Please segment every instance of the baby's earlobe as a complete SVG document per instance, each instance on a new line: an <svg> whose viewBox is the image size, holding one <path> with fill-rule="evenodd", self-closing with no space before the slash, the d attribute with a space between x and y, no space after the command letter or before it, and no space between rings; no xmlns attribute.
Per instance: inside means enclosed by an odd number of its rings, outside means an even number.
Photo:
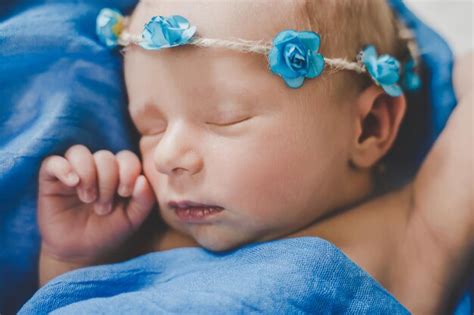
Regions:
<svg viewBox="0 0 474 315"><path fill-rule="evenodd" d="M359 168L357 166L352 159L349 159L347 162L348 167L352 170L355 170Z"/></svg>

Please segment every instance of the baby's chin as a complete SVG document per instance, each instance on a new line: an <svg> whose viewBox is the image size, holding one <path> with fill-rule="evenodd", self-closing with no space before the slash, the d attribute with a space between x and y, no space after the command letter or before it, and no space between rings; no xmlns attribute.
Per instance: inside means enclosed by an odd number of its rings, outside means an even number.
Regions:
<svg viewBox="0 0 474 315"><path fill-rule="evenodd" d="M185 226L179 225L177 226L175 222L168 222L169 225L184 234L194 239L199 245L208 250L218 252L231 250L254 241L254 238L248 237L248 231L233 231L227 226L222 226L213 224L205 225L206 224L199 225ZM245 239L242 235L247 235Z"/></svg>
<svg viewBox="0 0 474 315"><path fill-rule="evenodd" d="M195 239L198 244L209 251L220 252L228 251L239 247L245 243L239 244L241 243L228 243L220 241L216 242L210 242L206 240L203 240Z"/></svg>
<svg viewBox="0 0 474 315"><path fill-rule="evenodd" d="M253 241L252 239L242 239L233 237L227 233L213 233L212 235L206 233L195 233L188 233L197 243L206 249L212 251L219 252L226 251L234 249Z"/></svg>

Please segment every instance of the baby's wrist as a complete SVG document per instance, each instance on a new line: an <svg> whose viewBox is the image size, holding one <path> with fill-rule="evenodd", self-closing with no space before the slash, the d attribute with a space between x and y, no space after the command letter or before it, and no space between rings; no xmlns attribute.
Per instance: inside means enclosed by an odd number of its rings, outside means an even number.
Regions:
<svg viewBox="0 0 474 315"><path fill-rule="evenodd" d="M67 260L56 256L47 252L42 248L40 252L39 263L39 283L40 287L42 286L52 279L64 273L77 269L91 265L91 264L84 261L83 262Z"/></svg>
<svg viewBox="0 0 474 315"><path fill-rule="evenodd" d="M64 255L60 254L50 248L46 244L42 243L40 251L40 258L47 259L45 260L51 261L58 264L61 263L65 265L77 266L77 268L82 267L93 265L100 264L105 260L104 257L98 257L92 256L84 257L86 256Z"/></svg>

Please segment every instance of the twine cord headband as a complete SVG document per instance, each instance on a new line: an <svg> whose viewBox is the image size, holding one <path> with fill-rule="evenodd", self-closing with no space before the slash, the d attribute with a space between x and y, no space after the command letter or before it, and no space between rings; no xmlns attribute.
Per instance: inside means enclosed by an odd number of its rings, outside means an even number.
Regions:
<svg viewBox="0 0 474 315"><path fill-rule="evenodd" d="M104 8L100 12L97 18L96 31L99 38L107 47L112 48L119 46L137 45L147 50L157 50L185 45L193 45L199 47L211 47L224 48L244 52L263 54L267 56L271 71L282 78L288 87L295 88L301 87L306 79L311 79L320 76L326 66L336 70L348 70L363 74L368 74L376 85L381 87L389 95L395 97L403 94L402 85L405 90L414 90L420 87L421 81L416 72L416 63L413 58L409 59L401 69L400 62L392 56L386 54L378 56L374 45L368 45L358 55L356 61L351 61L341 58L328 58L319 53L320 41L320 35L312 31L305 31L285 30L276 35L271 42L257 41L217 39L200 37L197 33L196 26L191 25L187 19L178 15L166 17L160 16L154 16L145 24L143 32L139 35L131 34L125 29L129 20L116 10Z"/></svg>

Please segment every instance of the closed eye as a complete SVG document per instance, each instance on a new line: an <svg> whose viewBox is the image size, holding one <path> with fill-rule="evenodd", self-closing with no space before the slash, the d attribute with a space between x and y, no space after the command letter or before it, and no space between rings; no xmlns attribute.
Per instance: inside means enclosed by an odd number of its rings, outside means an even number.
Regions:
<svg viewBox="0 0 474 315"><path fill-rule="evenodd" d="M158 129L154 129L140 130L139 128L139 131L140 135L145 137L146 136L156 136L161 134L165 132L166 130L166 128L156 128Z"/></svg>
<svg viewBox="0 0 474 315"><path fill-rule="evenodd" d="M243 122L248 120L252 118L253 117L246 117L241 119L229 122L220 123L208 122L205 124L211 125L220 126L222 127L235 125Z"/></svg>

